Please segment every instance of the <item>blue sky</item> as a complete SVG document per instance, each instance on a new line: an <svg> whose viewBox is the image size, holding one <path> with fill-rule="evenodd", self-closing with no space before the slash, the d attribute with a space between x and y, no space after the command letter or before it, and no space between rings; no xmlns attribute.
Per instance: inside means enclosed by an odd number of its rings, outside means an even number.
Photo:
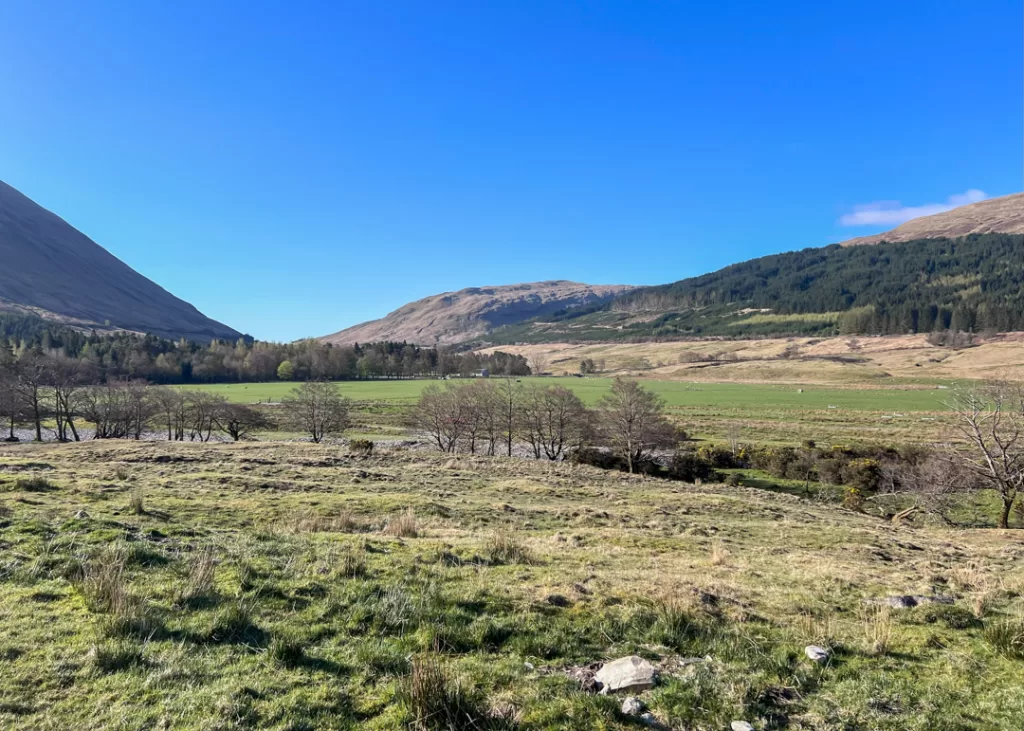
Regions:
<svg viewBox="0 0 1024 731"><path fill-rule="evenodd" d="M889 228L913 212L1022 189L1022 9L1019 0L860 2L577 2L548 0L256 2L6 0L0 7L0 178L59 214L127 263L216 319L266 340L327 334L429 294L471 286L561 278L596 283L662 284L766 253L816 246Z"/></svg>

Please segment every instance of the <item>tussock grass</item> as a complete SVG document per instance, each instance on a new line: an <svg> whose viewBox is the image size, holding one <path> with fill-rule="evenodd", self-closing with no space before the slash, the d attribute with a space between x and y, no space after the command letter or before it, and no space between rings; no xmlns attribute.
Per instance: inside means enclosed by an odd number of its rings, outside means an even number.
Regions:
<svg viewBox="0 0 1024 731"><path fill-rule="evenodd" d="M114 673L127 670L145 665L143 645L138 642L126 639L119 639L115 640L108 640L95 645L90 649L88 658L93 668L98 672L104 674Z"/></svg>
<svg viewBox="0 0 1024 731"><path fill-rule="evenodd" d="M350 512L344 511L331 515L322 514L310 511L297 516L293 524L294 531L300 533L306 532L311 533L325 532L348 533L359 532L365 529L365 523Z"/></svg>
<svg viewBox="0 0 1024 731"><path fill-rule="evenodd" d="M1024 618L1018 616L991 620L985 624L984 637L994 650L1000 654L1016 660L1024 660Z"/></svg>
<svg viewBox="0 0 1024 731"><path fill-rule="evenodd" d="M40 476L18 478L14 483L14 489L18 491L40 493L54 491L59 487L47 478Z"/></svg>
<svg viewBox="0 0 1024 731"><path fill-rule="evenodd" d="M187 572L177 592L176 605L189 605L213 598L215 593L217 560L215 551L212 546L208 545L196 552L188 562Z"/></svg>
<svg viewBox="0 0 1024 731"><path fill-rule="evenodd" d="M419 536L421 529L418 521L413 511L410 509L402 513L391 517L388 521L383 530L385 534L393 537L404 538L415 538Z"/></svg>
<svg viewBox="0 0 1024 731"><path fill-rule="evenodd" d="M461 680L454 676L436 655L422 655L413 658L410 674L402 689L401 700L407 712L410 727L422 731L475 731L479 729L496 729L511 728L510 722L500 717L496 718L489 713L479 695L470 691Z"/></svg>
<svg viewBox="0 0 1024 731"><path fill-rule="evenodd" d="M139 487L138 489L132 490L129 496L128 511L135 515L145 515L146 511L144 497L144 491Z"/></svg>
<svg viewBox="0 0 1024 731"><path fill-rule="evenodd" d="M491 533L487 540L485 548L486 555L492 564L530 564L534 562L534 556L518 534L509 528L501 528Z"/></svg>

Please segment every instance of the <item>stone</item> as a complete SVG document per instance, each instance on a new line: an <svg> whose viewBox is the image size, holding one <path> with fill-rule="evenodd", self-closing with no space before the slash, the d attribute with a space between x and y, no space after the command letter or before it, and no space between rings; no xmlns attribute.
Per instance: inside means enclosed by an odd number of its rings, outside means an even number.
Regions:
<svg viewBox="0 0 1024 731"><path fill-rule="evenodd" d="M754 731L754 728L749 722L737 720L736 721L732 721L730 725L731 731Z"/></svg>
<svg viewBox="0 0 1024 731"><path fill-rule="evenodd" d="M640 691L648 689L655 685L657 677L657 672L654 666L646 660L637 656L627 656L607 663L595 674L594 678L601 688L601 693L606 693L620 691Z"/></svg>
<svg viewBox="0 0 1024 731"><path fill-rule="evenodd" d="M83 509L76 512L73 516L77 519L87 519L91 516Z"/></svg>
<svg viewBox="0 0 1024 731"><path fill-rule="evenodd" d="M642 701L638 698L634 696L629 696L622 702L621 710L624 715L633 716L638 716L644 712L645 707Z"/></svg>
<svg viewBox="0 0 1024 731"><path fill-rule="evenodd" d="M953 597L941 595L932 595L928 596L920 595L897 595L882 598L864 599L865 604L885 606L895 609L903 609L912 608L924 604L940 604L951 605L955 603Z"/></svg>
<svg viewBox="0 0 1024 731"><path fill-rule="evenodd" d="M830 654L828 650L819 646L814 645L810 645L805 648L805 655L813 661L820 664L826 662L829 658Z"/></svg>
<svg viewBox="0 0 1024 731"><path fill-rule="evenodd" d="M561 594L551 594L546 597L546 602L553 606L561 608L568 608L571 604L570 600Z"/></svg>
<svg viewBox="0 0 1024 731"><path fill-rule="evenodd" d="M660 727L660 724L657 719L653 714L649 712L645 712L640 716L640 720L646 725L652 727Z"/></svg>

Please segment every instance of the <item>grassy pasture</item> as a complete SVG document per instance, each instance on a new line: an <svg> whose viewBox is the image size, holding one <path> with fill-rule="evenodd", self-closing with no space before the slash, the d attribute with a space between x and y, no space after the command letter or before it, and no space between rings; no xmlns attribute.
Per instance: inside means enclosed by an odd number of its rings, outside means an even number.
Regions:
<svg viewBox="0 0 1024 731"><path fill-rule="evenodd" d="M914 384L893 388L831 388L770 384L722 383L695 383L642 379L642 384L664 398L674 419L700 438L723 439L733 425L740 426L744 440L773 443L798 443L806 439L838 443L863 441L898 443L939 439L943 436L942 417L951 391ZM433 380L338 382L338 390L356 403L357 430L362 434L384 438L401 434L401 411L415 402L424 387L445 382ZM260 384L220 384L189 387L218 393L232 401L251 403L277 403L298 384L277 382ZM594 405L609 389L611 378L521 378L522 383L541 382L561 385L574 390L588 405Z"/></svg>
<svg viewBox="0 0 1024 731"><path fill-rule="evenodd" d="M641 727L619 711L622 698L585 693L563 670L635 652L663 668L661 683L641 698L666 729L722 729L743 718L759 729L1004 729L1024 727L1024 621L1024 540L1014 532L892 525L812 500L744 487L689 486L569 465L394 451L361 458L331 446L275 443L229 445L93 442L0 447L0 729L358 729L443 728L537 729ZM865 598L935 592L956 598L951 608L887 611L864 605ZM830 648L832 659L819 667L803 656L810 642ZM686 667L680 658L708 658Z"/></svg>

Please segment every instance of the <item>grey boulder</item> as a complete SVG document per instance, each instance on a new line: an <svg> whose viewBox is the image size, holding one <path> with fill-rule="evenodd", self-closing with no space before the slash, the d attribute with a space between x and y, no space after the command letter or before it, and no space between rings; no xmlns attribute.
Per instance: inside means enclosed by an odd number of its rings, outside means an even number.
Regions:
<svg viewBox="0 0 1024 731"><path fill-rule="evenodd" d="M602 694L619 691L641 691L654 687L657 677L657 670L649 661L637 656L627 656L607 663L595 674L594 679L600 686Z"/></svg>

